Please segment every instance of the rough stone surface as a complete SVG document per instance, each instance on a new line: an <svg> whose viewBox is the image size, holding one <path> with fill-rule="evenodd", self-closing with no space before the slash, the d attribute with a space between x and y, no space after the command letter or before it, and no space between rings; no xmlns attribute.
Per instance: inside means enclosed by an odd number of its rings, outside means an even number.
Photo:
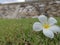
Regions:
<svg viewBox="0 0 60 45"><path fill-rule="evenodd" d="M60 16L60 3L50 3L47 5L46 3L40 4L42 3L34 3L30 4L9 4L11 5L8 4L4 5L0 5L0 18L12 18L10 19L17 18L28 18L33 17L34 18L38 16L46 11L47 12L49 16Z"/></svg>

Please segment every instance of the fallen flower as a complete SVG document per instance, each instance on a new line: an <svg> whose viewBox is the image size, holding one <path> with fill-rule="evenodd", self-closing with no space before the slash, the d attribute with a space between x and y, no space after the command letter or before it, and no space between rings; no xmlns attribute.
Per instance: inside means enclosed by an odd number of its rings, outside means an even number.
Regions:
<svg viewBox="0 0 60 45"><path fill-rule="evenodd" d="M55 18L51 17L49 17L49 19L44 15L40 15L38 18L40 22L35 22L33 25L33 30L36 31L41 31L42 30L44 35L50 38L54 38L54 33L60 32L60 27L54 24L58 23L57 22L57 20Z"/></svg>

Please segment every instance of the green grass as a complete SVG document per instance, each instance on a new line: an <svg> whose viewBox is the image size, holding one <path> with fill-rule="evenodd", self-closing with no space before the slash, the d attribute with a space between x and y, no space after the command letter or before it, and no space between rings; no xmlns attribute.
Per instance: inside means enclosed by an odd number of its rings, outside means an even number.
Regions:
<svg viewBox="0 0 60 45"><path fill-rule="evenodd" d="M31 19L0 19L0 45L60 45L60 34L56 35L56 33L54 39L52 39L48 38L43 35L42 31L40 32L34 32L32 27L34 22L37 22L39 20L37 19L33 19L29 18ZM60 17L56 18L58 21L57 25L60 25Z"/></svg>

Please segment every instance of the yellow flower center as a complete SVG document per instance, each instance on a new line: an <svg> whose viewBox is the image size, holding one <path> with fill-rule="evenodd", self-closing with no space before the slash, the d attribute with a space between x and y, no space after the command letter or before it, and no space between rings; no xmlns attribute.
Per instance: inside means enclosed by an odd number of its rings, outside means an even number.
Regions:
<svg viewBox="0 0 60 45"><path fill-rule="evenodd" d="M42 26L46 29L47 29L51 26L48 24L46 24Z"/></svg>

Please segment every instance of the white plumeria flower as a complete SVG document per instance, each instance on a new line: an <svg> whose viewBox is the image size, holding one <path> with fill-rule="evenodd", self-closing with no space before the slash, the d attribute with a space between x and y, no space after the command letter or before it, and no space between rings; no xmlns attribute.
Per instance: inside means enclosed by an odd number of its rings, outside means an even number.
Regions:
<svg viewBox="0 0 60 45"><path fill-rule="evenodd" d="M57 20L55 18L51 17L49 17L49 19L44 15L39 16L38 18L40 22L35 22L33 25L33 30L35 31L39 31L43 30L43 34L48 37L50 38L54 38L54 33L60 32L60 27L54 24L58 23L57 22Z"/></svg>

